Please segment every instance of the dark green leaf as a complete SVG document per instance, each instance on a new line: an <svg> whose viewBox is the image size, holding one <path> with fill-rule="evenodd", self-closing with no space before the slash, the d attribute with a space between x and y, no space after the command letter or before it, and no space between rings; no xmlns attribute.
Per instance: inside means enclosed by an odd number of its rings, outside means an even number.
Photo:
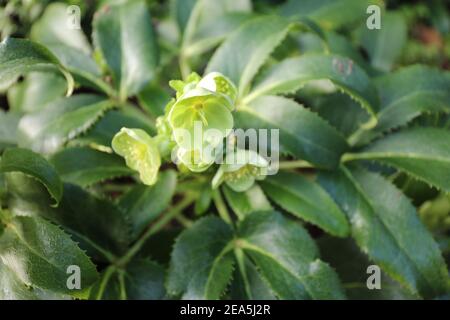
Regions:
<svg viewBox="0 0 450 320"><path fill-rule="evenodd" d="M450 191L450 132L444 129L430 128L412 128L396 133L387 136L380 139L356 153L347 154L343 158L344 161L361 159L374 160L393 166L406 172L411 175L446 191Z"/></svg>
<svg viewBox="0 0 450 320"><path fill-rule="evenodd" d="M63 195L63 187L60 178L55 169L48 161L38 154L26 149L16 148L12 148L6 150L3 154L0 164L0 172L22 172L36 179L45 186L48 192L55 201L58 205Z"/></svg>
<svg viewBox="0 0 450 320"><path fill-rule="evenodd" d="M290 0L282 6L280 10L283 15L290 16L301 17L305 16L311 18L323 27L327 29L335 29L357 22L366 20L367 15L366 10L369 5L374 4L382 7L384 3L380 0L304 0L300 1L296 0Z"/></svg>
<svg viewBox="0 0 450 320"><path fill-rule="evenodd" d="M65 143L83 133L96 123L104 114L108 110L114 107L113 102L105 100L103 97L89 94L81 94L72 97L59 99L54 101L46 106L46 108L27 115L22 118L19 124L19 145L30 148L41 153L52 153L56 151Z"/></svg>
<svg viewBox="0 0 450 320"><path fill-rule="evenodd" d="M111 146L111 142L115 134L123 127L141 129L149 133L155 133L155 128L150 126L143 117L139 118L137 116L127 113L123 110L113 110L108 112L96 123L89 130L87 133L69 142L74 145L90 145L92 144L100 146L104 149L112 152Z"/></svg>
<svg viewBox="0 0 450 320"><path fill-rule="evenodd" d="M9 209L15 214L20 215L42 216L60 225L78 241L83 249L88 251L89 255L101 260L111 260L124 253L130 240L130 230L124 214L108 201L93 196L79 187L69 184L64 184L64 195L57 209L50 207L50 201L43 187L36 181L22 174L16 173L9 173L6 178L7 186L10 193L8 204Z"/></svg>
<svg viewBox="0 0 450 320"><path fill-rule="evenodd" d="M285 210L305 220L318 226L331 234L342 237L347 236L349 232L349 226L345 215L334 202L330 197L319 185L299 174L291 172L279 172L278 174L271 176L260 182L264 191L269 198Z"/></svg>
<svg viewBox="0 0 450 320"><path fill-rule="evenodd" d="M182 295L182 299L217 299L221 296L230 280L232 274L234 261L231 252L230 242L233 236L231 228L224 222L218 218L214 217L205 217L198 221L190 228L184 231L177 240L173 249L167 284L167 289L170 295Z"/></svg>
<svg viewBox="0 0 450 320"><path fill-rule="evenodd" d="M121 299L142 300L157 300L161 299L165 296L164 279L164 269L157 264L149 260L139 259L141 260L135 260L128 264L124 270L116 269L107 269L90 291L90 299L115 300Z"/></svg>
<svg viewBox="0 0 450 320"><path fill-rule="evenodd" d="M237 245L245 251L252 259L263 277L277 296L283 299L341 299L345 298L337 275L332 268L325 263L318 259L318 251L314 242L305 230L298 224L288 220L276 212L254 212L245 219L239 226Z"/></svg>
<svg viewBox="0 0 450 320"><path fill-rule="evenodd" d="M10 268L21 281L28 285L36 286L37 287L71 295L78 295L87 289L97 279L97 272L94 265L81 249L71 240L72 239L57 227L46 221L40 218L22 217L15 217L12 221L8 222L6 229L0 238L0 258L4 264ZM81 289L68 289L67 282L70 273L67 272L69 266L77 265L80 269L81 283Z"/></svg>
<svg viewBox="0 0 450 320"><path fill-rule="evenodd" d="M287 34L291 25L287 20L274 16L253 19L246 23L232 34L219 48L215 53L207 66L206 73L215 71L220 72L231 79L238 87L239 93L241 96L245 93L253 78L270 54L275 48L284 38Z"/></svg>
<svg viewBox="0 0 450 320"><path fill-rule="evenodd" d="M43 46L28 40L11 38L5 38L0 44L0 90L5 90L18 79L18 77L32 71L49 71L60 70L66 78L67 82L67 93L70 94L73 89L73 78L68 72L64 70L55 56Z"/></svg>
<svg viewBox="0 0 450 320"><path fill-rule="evenodd" d="M373 127L376 123L375 113L378 110L379 104L376 90L371 81L363 70L355 63L350 59L335 55L313 54L287 59L275 65L267 70L256 83L249 95L244 98L244 105L260 96L270 94L293 93L312 80L320 80L327 79L331 81L334 85L360 103L372 117L371 122L364 124L368 127Z"/></svg>
<svg viewBox="0 0 450 320"><path fill-rule="evenodd" d="M250 105L242 108L235 114L236 128L271 129L279 129L279 133L281 150L322 167L333 167L337 165L343 152L348 148L347 144L343 136L326 122L314 113L306 109L292 100L286 98L273 96L266 96L253 100Z"/></svg>
<svg viewBox="0 0 450 320"><path fill-rule="evenodd" d="M155 75L155 70L158 63L158 53L150 15L146 6L145 1L137 0L139 1L125 1L121 3L105 5L97 12L93 23L94 29L93 36L95 46L101 53L112 72L113 77L121 99L124 100L129 96L137 94Z"/></svg>
<svg viewBox="0 0 450 320"><path fill-rule="evenodd" d="M133 174L133 170L129 169L125 164L123 159L113 154L102 152L86 147L75 147L73 148L66 148L52 156L50 160L63 180L70 183L77 184L84 187L109 179Z"/></svg>
<svg viewBox="0 0 450 320"><path fill-rule="evenodd" d="M122 196L119 200L118 205L127 216L132 224L132 231L133 237L137 237L149 223L158 217L169 205L175 191L177 175L175 171L168 170L163 172L159 173L157 182L154 186L138 185Z"/></svg>
<svg viewBox="0 0 450 320"><path fill-rule="evenodd" d="M406 197L394 186L380 176L360 169L349 170L343 167L340 171L326 173L322 173L320 177L321 183L348 216L349 221L351 222L352 234L360 248L377 264L394 279L398 281L414 293L418 293L426 297L433 297L448 290L448 278L447 269L438 247L429 233L421 223L414 208Z"/></svg>

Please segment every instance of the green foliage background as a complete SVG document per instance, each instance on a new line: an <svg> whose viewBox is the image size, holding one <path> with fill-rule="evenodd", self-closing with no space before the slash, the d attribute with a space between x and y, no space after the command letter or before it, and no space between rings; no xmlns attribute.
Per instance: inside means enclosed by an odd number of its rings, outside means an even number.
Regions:
<svg viewBox="0 0 450 320"><path fill-rule="evenodd" d="M450 9L444 1L300 0L276 1L253 0L93 1L12 1L0 1L0 157L0 299L422 299L445 299L449 297L450 217L450 73ZM220 72L231 80L239 90L233 115L235 128L279 129L282 157L278 174L256 182L245 192L237 192L225 184L212 190L211 182L218 165L198 174L164 159L155 184L148 187L111 147L111 140L122 127L142 129L151 137L157 134L156 119L165 114L165 108L175 94L168 84L171 79L187 80L190 73ZM373 3L382 7L382 29L367 30L367 7ZM368 290L366 268L373 263L382 268L381 290ZM70 3L81 6L81 29L66 29L67 7ZM81 290L70 290L66 284L70 264L81 268Z"/></svg>

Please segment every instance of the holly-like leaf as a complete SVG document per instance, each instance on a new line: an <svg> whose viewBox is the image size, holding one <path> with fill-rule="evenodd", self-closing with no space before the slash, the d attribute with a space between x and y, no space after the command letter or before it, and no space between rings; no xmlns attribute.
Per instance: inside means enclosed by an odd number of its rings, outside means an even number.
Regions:
<svg viewBox="0 0 450 320"><path fill-rule="evenodd" d="M342 167L340 171L320 173L320 182L340 206L347 215L351 224L352 234L360 248L377 264L394 279L398 281L413 293L428 297L433 297L449 290L447 268L436 243L420 221L415 209L404 195L397 188L377 174L371 173L362 169L349 169Z"/></svg>
<svg viewBox="0 0 450 320"><path fill-rule="evenodd" d="M66 148L52 156L50 160L53 165L54 165L62 180L85 187L93 184L99 182L109 179L133 174L133 171L124 164L122 159L116 155L98 151L87 147L75 147L71 148Z"/></svg>
<svg viewBox="0 0 450 320"><path fill-rule="evenodd" d="M251 102L249 106L243 107L235 114L236 128L271 129L278 129L279 133L281 150L294 156L315 164L321 167L331 168L337 165L342 154L348 147L346 142L343 136L326 122L314 113L306 109L292 100L286 98L273 96L264 96Z"/></svg>
<svg viewBox="0 0 450 320"><path fill-rule="evenodd" d="M269 198L285 210L305 220L318 226L333 235L343 237L348 235L349 231L349 226L345 215L339 208L325 191L317 184L301 175L290 172L280 172L260 182L264 191Z"/></svg>
<svg viewBox="0 0 450 320"><path fill-rule="evenodd" d="M4 152L0 162L0 172L22 172L38 180L43 185L54 200L56 205L58 205L63 195L63 187L59 175L53 166L44 158L40 155L27 149L17 148L11 148Z"/></svg>
<svg viewBox="0 0 450 320"><path fill-rule="evenodd" d="M89 287L97 278L97 272L94 265L86 255L69 236L57 227L41 218L21 217L16 217L7 222L5 230L0 238L0 258L4 265L10 268L20 280L29 286L33 286L71 295L79 295L86 291ZM80 267L81 289L69 289L67 283L69 275L67 271L69 267L74 265Z"/></svg>
<svg viewBox="0 0 450 320"><path fill-rule="evenodd" d="M371 131L367 132L358 140L363 143L378 136L382 133L406 124L423 113L430 112L448 112L450 109L450 74L424 66L418 65L404 68L376 79L375 84L380 93L381 101L380 111L377 116L379 120L378 125Z"/></svg>
<svg viewBox="0 0 450 320"><path fill-rule="evenodd" d="M246 23L232 34L219 48L215 53L207 66L206 73L213 72L220 72L229 78L237 85L239 94L244 94L257 72L277 45L282 41L287 34L291 25L289 21L275 16L271 16L253 19Z"/></svg>
<svg viewBox="0 0 450 320"><path fill-rule="evenodd" d="M182 295L182 299L216 299L220 298L230 280L233 270L234 261L231 250L230 242L233 236L231 228L224 222L218 218L214 217L205 217L198 221L190 228L184 231L177 240L173 249L167 284L168 293L172 295ZM189 277L185 276L189 273Z"/></svg>
<svg viewBox="0 0 450 320"><path fill-rule="evenodd" d="M50 206L51 202L44 187L31 177L18 173L9 173L5 176L9 193L8 206L9 210L16 215L37 216L44 217L59 225L75 239L83 249L87 251L90 256L102 261L111 261L124 253L130 241L130 229L124 213L107 200L98 198L77 186L65 183L63 197L58 207L54 208Z"/></svg>
<svg viewBox="0 0 450 320"><path fill-rule="evenodd" d="M93 24L93 36L96 49L100 51L112 73L120 97L123 101L129 96L135 95L148 83L154 78L156 67L158 63L158 51L153 30L151 18L147 7L144 1L139 0L137 1L124 1L120 3L110 4L106 4L96 13Z"/></svg>
<svg viewBox="0 0 450 320"><path fill-rule="evenodd" d="M393 166L411 175L446 191L450 191L450 133L448 130L435 128L411 128L389 135L378 140L364 148L358 152L349 154L343 157L343 161L363 159L370 160L375 160L388 165Z"/></svg>
<svg viewBox="0 0 450 320"><path fill-rule="evenodd" d="M254 212L239 224L237 245L254 261L261 275L279 298L286 299L343 299L345 296L337 275L330 266L318 259L318 251L314 242L305 230L300 225L285 218L278 212Z"/></svg>
<svg viewBox="0 0 450 320"><path fill-rule="evenodd" d="M0 90L5 90L16 81L18 77L32 71L53 71L61 70L67 81L67 94L70 95L72 93L74 84L72 76L64 69L56 57L47 49L41 45L28 40L11 38L5 38L0 44Z"/></svg>
<svg viewBox="0 0 450 320"><path fill-rule="evenodd" d="M70 97L58 99L47 105L45 109L34 112L27 115L22 118L19 124L19 145L30 148L35 151L43 153L52 153L56 151L65 143L83 133L98 121L104 114L108 110L114 107L114 103L103 99L103 97L89 94L82 94Z"/></svg>
<svg viewBox="0 0 450 320"><path fill-rule="evenodd" d="M149 223L158 217L168 206L175 192L177 174L171 170L167 170L160 174L155 185L151 186L142 185L138 185L123 195L118 201L118 205L127 216L132 224L132 231L133 237L137 237Z"/></svg>
<svg viewBox="0 0 450 320"><path fill-rule="evenodd" d="M350 59L336 55L314 54L309 54L303 56L286 59L270 68L263 74L255 84L253 89L244 99L244 104L248 103L254 99L263 95L286 93L293 93L311 81L327 79L331 81L334 85L360 103L371 116L371 121L365 124L366 127L373 127L376 123L375 114L379 107L379 103L377 93L375 87L363 69Z"/></svg>

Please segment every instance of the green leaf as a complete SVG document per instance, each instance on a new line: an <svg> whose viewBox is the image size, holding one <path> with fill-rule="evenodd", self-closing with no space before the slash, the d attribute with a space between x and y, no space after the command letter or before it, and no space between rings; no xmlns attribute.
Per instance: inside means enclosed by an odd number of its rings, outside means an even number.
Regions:
<svg viewBox="0 0 450 320"><path fill-rule="evenodd" d="M94 265L86 255L69 236L62 231L56 226L40 218L22 217L16 217L7 224L5 231L0 238L0 258L4 265L8 266L23 283L37 287L71 295L78 295L87 289L97 279L97 272ZM77 265L80 269L81 283L81 290L75 289L72 290L67 287L67 281L70 274L67 271L69 266Z"/></svg>
<svg viewBox="0 0 450 320"><path fill-rule="evenodd" d="M108 110L114 107L114 103L103 99L103 97L89 94L81 94L71 97L58 99L49 104L44 109L29 114L23 117L19 124L19 145L30 148L35 151L43 153L52 153L56 151L65 143L83 133L98 121L104 114Z"/></svg>
<svg viewBox="0 0 450 320"><path fill-rule="evenodd" d="M54 165L62 180L85 187L109 179L133 174L133 170L130 169L124 164L122 159L116 155L98 151L87 147L74 147L72 148L66 148L52 156L50 160L53 165Z"/></svg>
<svg viewBox="0 0 450 320"><path fill-rule="evenodd" d="M144 0L143 1L126 1L116 4L108 4L102 7L96 14L93 23L93 37L95 46L101 53L111 71L121 99L124 100L128 97L137 94L149 82L154 78L157 64L158 64L158 49L153 30L151 18Z"/></svg>
<svg viewBox="0 0 450 320"><path fill-rule="evenodd" d="M32 25L30 36L32 40L46 45L59 60L74 76L76 81L82 84L102 91L108 94L112 95L112 91L109 87L101 78L101 73L99 68L92 57L92 49L86 37L81 29L68 28L66 24L70 22L67 11L68 5L61 3L53 3L47 7L42 17Z"/></svg>
<svg viewBox="0 0 450 320"><path fill-rule="evenodd" d="M290 0L280 7L281 14L288 16L301 17L305 16L319 23L323 28L330 29L335 29L362 21L366 19L367 15L366 11L368 6L374 4L383 7L383 2L380 0L304 0L300 1L296 0Z"/></svg>
<svg viewBox="0 0 450 320"><path fill-rule="evenodd" d="M315 164L321 167L331 168L337 165L343 152L348 148L347 144L343 136L326 122L314 113L306 109L292 100L286 98L273 96L264 96L252 101L249 106L243 107L235 114L236 128L271 129L279 129L279 133L281 150L294 156Z"/></svg>
<svg viewBox="0 0 450 320"><path fill-rule="evenodd" d="M241 222L239 226L237 245L253 260L262 276L277 296L282 299L341 299L345 298L337 275L332 268L325 263L318 259L318 251L314 242L305 230L298 224L288 220L276 212L254 212Z"/></svg>
<svg viewBox="0 0 450 320"><path fill-rule="evenodd" d="M367 127L373 127L376 123L375 114L379 107L379 103L376 89L367 75L358 65L351 60L337 55L313 54L287 59L275 65L267 70L255 84L251 92L244 99L244 104L248 103L254 99L263 95L286 93L293 93L312 80L329 80L338 88L359 102L364 109L371 115L371 120L364 125Z"/></svg>
<svg viewBox="0 0 450 320"><path fill-rule="evenodd" d="M217 217L206 217L199 220L191 227L183 232L177 240L173 249L167 284L168 293L172 295L182 295L182 299L219 299L224 291L231 278L234 262L233 257L230 251L231 247L229 244L233 236L231 228L227 224Z"/></svg>
<svg viewBox="0 0 450 320"><path fill-rule="evenodd" d="M155 128L150 126L150 125L142 116L139 118L133 114L128 113L123 109L119 110L112 110L108 112L84 134L70 141L70 144L77 145L98 145L104 150L112 151L111 146L111 142L115 134L123 127L141 129L149 133L155 133Z"/></svg>
<svg viewBox="0 0 450 320"><path fill-rule="evenodd" d="M336 270L340 277L344 288L349 299L362 300L370 299L377 300L406 300L417 299L418 297L411 294L397 282L393 280L385 273L381 271L380 278L380 289L373 290L368 288L367 281L370 275L367 271L368 267L373 264L363 252L358 248L353 239L349 238L345 239L339 239L329 236L324 236L316 241L320 249L321 255L325 261L329 262Z"/></svg>
<svg viewBox="0 0 450 320"><path fill-rule="evenodd" d="M340 171L320 173L320 182L346 213L351 224L352 234L360 248L377 264L394 279L398 281L414 293L418 293L425 297L432 297L445 292L449 289L447 269L438 247L432 237L420 221L416 211L407 198L397 188L377 174L371 173L361 169L349 169L342 167Z"/></svg>
<svg viewBox="0 0 450 320"><path fill-rule="evenodd" d="M55 56L43 46L28 40L11 38L5 38L0 44L0 90L5 90L17 80L20 76L32 71L48 71L61 70L67 81L67 96L72 93L74 84L72 76L63 68Z"/></svg>
<svg viewBox="0 0 450 320"><path fill-rule="evenodd" d="M256 266L249 261L251 260L247 257L244 257L244 263L245 279L243 276L241 270L237 269L235 271L235 275L234 275L230 290L231 299L234 300L276 300L276 297L268 285L258 272Z"/></svg>
<svg viewBox="0 0 450 320"><path fill-rule="evenodd" d="M133 238L137 237L140 233L168 207L175 192L177 175L175 171L171 170L166 170L168 171L161 172L155 185L151 186L141 185L137 185L118 200L118 205L124 213L125 212L132 225L132 232Z"/></svg>
<svg viewBox="0 0 450 320"><path fill-rule="evenodd" d="M393 166L411 175L435 186L448 192L450 191L450 132L444 129L430 128L411 128L389 135L378 140L356 153L351 153L343 156L343 161L367 159L368 160L375 160L388 165Z"/></svg>
<svg viewBox="0 0 450 320"><path fill-rule="evenodd" d="M401 69L391 74L386 75L375 80L375 82L381 97L381 107L378 116L379 122L372 132L367 132L360 140L363 142L378 136L382 133L406 124L423 113L428 112L438 112L443 111L448 112L450 109L450 74L428 67L418 65Z"/></svg>
<svg viewBox="0 0 450 320"><path fill-rule="evenodd" d="M69 5L62 3L51 3L46 7L42 16L32 25L30 37L33 41L36 41L50 47L56 44L63 44L67 46L78 50L86 54L90 54L92 50L88 41L88 40L81 29L71 28L68 27L69 20L69 16L67 12Z"/></svg>
<svg viewBox="0 0 450 320"><path fill-rule="evenodd" d="M17 144L17 127L20 119L20 115L16 113L12 112L5 112L0 109L0 151L7 147L13 146Z"/></svg>
<svg viewBox="0 0 450 320"><path fill-rule="evenodd" d="M155 118L164 115L165 107L169 102L171 100L171 96L162 88L158 86L149 86L141 91L138 96L139 104Z"/></svg>
<svg viewBox="0 0 450 320"><path fill-rule="evenodd" d="M16 215L37 216L44 217L58 224L76 240L84 250L87 250L90 256L102 261L112 261L114 257L122 255L125 251L130 241L130 232L129 225L123 213L109 201L95 197L77 186L69 184L64 184L64 191L62 200L57 208L50 207L50 200L43 186L32 178L19 173L9 173L6 177L7 187L10 195L8 203L9 210Z"/></svg>
<svg viewBox="0 0 450 320"><path fill-rule="evenodd" d="M139 172L139 175L142 182L147 185L152 185L156 183L158 172L161 165L161 159L156 141L152 138L144 131L140 129L134 129L122 128L114 137L112 141L112 147L115 152L124 158L128 167Z"/></svg>
<svg viewBox="0 0 450 320"><path fill-rule="evenodd" d="M0 164L0 172L4 173L7 172L22 172L36 179L45 186L48 192L55 201L55 205L58 205L63 195L63 187L59 176L54 167L45 159L40 155L30 150L19 148L12 148L6 150L3 154Z"/></svg>
<svg viewBox="0 0 450 320"><path fill-rule="evenodd" d="M14 271L5 265L0 261L0 282L2 285L2 290L0 290L0 300L33 300L37 299L33 289L22 282L18 276L14 272Z"/></svg>
<svg viewBox="0 0 450 320"><path fill-rule="evenodd" d="M349 226L345 215L334 202L330 197L319 185L299 174L291 172L284 172L282 171L260 182L265 194L273 201L285 210L309 222L318 226L327 232L336 236L343 237L347 236L349 232Z"/></svg>
<svg viewBox="0 0 450 320"><path fill-rule="evenodd" d="M376 68L383 71L390 71L402 52L407 40L408 34L408 27L402 13L396 12L386 12L382 14L382 28L370 30L365 25L360 28L359 39L362 46L368 54L372 65Z"/></svg>
<svg viewBox="0 0 450 320"><path fill-rule="evenodd" d="M256 74L265 61L278 44L282 41L287 34L291 25L289 21L275 16L255 18L246 23L232 34L216 51L209 62L205 73L214 72L220 72L232 80L238 87L238 91L240 95L244 94Z"/></svg>
<svg viewBox="0 0 450 320"><path fill-rule="evenodd" d="M232 189L225 185L222 188L226 199L228 203L233 210L240 219L242 219L246 216L252 212L257 211L271 210L272 208L264 193L260 187L255 183L251 188L244 192L236 192L232 190Z"/></svg>
<svg viewBox="0 0 450 320"><path fill-rule="evenodd" d="M66 81L59 74L40 72L30 72L25 78L23 82L18 83L9 88L7 92L8 102L10 109L17 112L26 112L26 113L40 110L47 104L55 100L64 96L66 89Z"/></svg>
<svg viewBox="0 0 450 320"><path fill-rule="evenodd" d="M227 35L233 32L246 22L256 16L246 12L227 12L213 19L209 19L198 26L196 31L189 44L186 44L186 48L184 50L185 56L194 57L206 52L214 47L225 39Z"/></svg>

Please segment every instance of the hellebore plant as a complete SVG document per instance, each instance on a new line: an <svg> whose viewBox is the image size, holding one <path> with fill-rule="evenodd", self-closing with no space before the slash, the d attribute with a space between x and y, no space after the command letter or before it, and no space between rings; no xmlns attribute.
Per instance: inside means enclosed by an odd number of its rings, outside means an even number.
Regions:
<svg viewBox="0 0 450 320"><path fill-rule="evenodd" d="M0 61L0 299L250 299L444 299L449 297L450 225L450 113L449 32L444 22L449 20L448 6L438 1L393 1L386 10L382 0L261 1L257 0L79 1L81 28L66 28L69 0L63 1L8 1L7 10L0 9L1 36ZM367 28L368 6L380 7L382 29ZM436 48L416 37L416 30L423 30L424 22L436 37ZM19 25L8 15L12 12L19 17Z"/></svg>

